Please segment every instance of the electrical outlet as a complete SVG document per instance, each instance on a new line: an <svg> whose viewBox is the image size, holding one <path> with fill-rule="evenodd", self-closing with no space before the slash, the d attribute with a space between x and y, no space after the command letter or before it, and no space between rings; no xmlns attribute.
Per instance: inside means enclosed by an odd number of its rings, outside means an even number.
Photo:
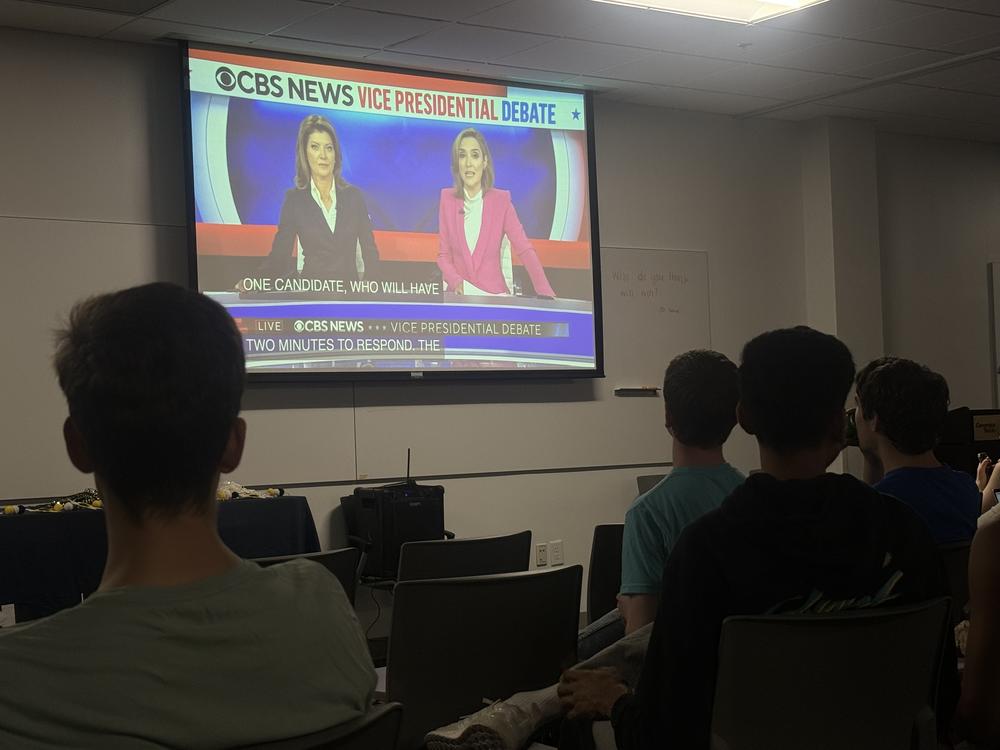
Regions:
<svg viewBox="0 0 1000 750"><path fill-rule="evenodd" d="M557 566L564 564L563 549L563 540L554 540L549 542L548 541L550 565Z"/></svg>
<svg viewBox="0 0 1000 750"><path fill-rule="evenodd" d="M548 565L548 545L545 543L538 543L536 546L536 567L543 567Z"/></svg>

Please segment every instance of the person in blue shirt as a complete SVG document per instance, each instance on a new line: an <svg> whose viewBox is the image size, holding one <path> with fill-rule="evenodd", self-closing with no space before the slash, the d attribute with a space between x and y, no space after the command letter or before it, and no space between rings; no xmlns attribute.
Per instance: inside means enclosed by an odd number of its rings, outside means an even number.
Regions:
<svg viewBox="0 0 1000 750"><path fill-rule="evenodd" d="M623 537L622 568L619 608L625 621L625 634L634 632L655 619L664 565L680 534L688 524L719 505L746 477L726 462L721 449L736 424L736 408L739 397L738 369L733 362L717 351L695 350L680 355L671 361L665 373L663 390L666 428L672 438L672 470L658 485L635 500L626 514Z"/></svg>
<svg viewBox="0 0 1000 750"><path fill-rule="evenodd" d="M947 383L941 375L914 361L893 357L883 357L873 361L860 371L856 380L856 419L859 445L865 458L865 479L879 491L893 496L912 508L925 521L938 545L971 540L976 530L983 497L974 479L939 462L933 452L942 431L949 408L949 391Z"/></svg>

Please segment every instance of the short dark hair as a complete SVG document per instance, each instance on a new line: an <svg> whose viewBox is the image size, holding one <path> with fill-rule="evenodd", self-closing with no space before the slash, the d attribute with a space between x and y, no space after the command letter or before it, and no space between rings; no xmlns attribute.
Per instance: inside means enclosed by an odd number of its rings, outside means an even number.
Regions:
<svg viewBox="0 0 1000 750"><path fill-rule="evenodd" d="M878 418L878 430L901 452L908 455L917 455L933 449L937 444L946 421L950 401L948 385L944 377L925 366L911 360L893 357L884 357L872 361L859 372L856 380L858 400L864 419Z"/></svg>
<svg viewBox="0 0 1000 750"><path fill-rule="evenodd" d="M741 406L745 421L761 443L780 453L790 453L802 449L818 447L829 434L832 420L843 408L854 379L854 363L849 349L835 337L804 326L775 330L760 335L748 342L743 349L740 368Z"/></svg>
<svg viewBox="0 0 1000 750"><path fill-rule="evenodd" d="M156 283L89 298L73 307L67 327L56 334L55 368L72 418L83 439L95 469L136 521L151 516L174 516L188 509L199 509L211 492L218 465L239 410L246 373L241 335L224 307L199 293L172 284Z"/></svg>
<svg viewBox="0 0 1000 750"><path fill-rule="evenodd" d="M669 364L665 372L663 388L665 407L669 414L671 430L676 439L686 445L704 448L718 447L725 443L736 423L736 408L739 398L738 370L735 364L721 353L708 350L693 350L677 356Z"/></svg>

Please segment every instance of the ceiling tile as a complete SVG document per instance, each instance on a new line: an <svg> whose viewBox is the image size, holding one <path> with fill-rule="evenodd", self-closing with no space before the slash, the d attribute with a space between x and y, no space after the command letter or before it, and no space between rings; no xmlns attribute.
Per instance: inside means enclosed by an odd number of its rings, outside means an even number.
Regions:
<svg viewBox="0 0 1000 750"><path fill-rule="evenodd" d="M467 72L472 75L504 81L521 82L540 84L550 84L560 86L565 86L567 80L576 77L569 73L542 71L488 63L473 63L466 66Z"/></svg>
<svg viewBox="0 0 1000 750"><path fill-rule="evenodd" d="M954 58L953 54L949 53L932 51L916 51L897 57L873 63L864 64L857 68L853 68L845 72L851 75L867 78L878 78L901 73Z"/></svg>
<svg viewBox="0 0 1000 750"><path fill-rule="evenodd" d="M522 67L546 70L554 70L582 74L597 73L640 58L650 53L628 47L573 40L557 39L528 50L502 58L504 63Z"/></svg>
<svg viewBox="0 0 1000 750"><path fill-rule="evenodd" d="M633 8L619 8L632 11L627 14L619 13L613 18L589 24L574 32L573 36L588 40L627 45L665 51L680 52L699 48L701 39L706 39L718 31L719 23L681 15Z"/></svg>
<svg viewBox="0 0 1000 750"><path fill-rule="evenodd" d="M930 116L971 122L1000 123L1000 98L992 96L942 89L935 89L917 86L907 86L911 91L911 97L903 102L897 110L914 115Z"/></svg>
<svg viewBox="0 0 1000 750"><path fill-rule="evenodd" d="M138 16L143 14L168 0L55 0L49 5L69 6L92 10L100 10Z"/></svg>
<svg viewBox="0 0 1000 750"><path fill-rule="evenodd" d="M977 93L992 94L1000 94L1000 61L988 59L984 59L963 65L946 69L931 74L909 79L907 83L925 86Z"/></svg>
<svg viewBox="0 0 1000 750"><path fill-rule="evenodd" d="M905 102L913 98L913 88L902 84L888 84L869 88L864 90L831 97L823 101L824 104L876 111L887 112L900 111Z"/></svg>
<svg viewBox="0 0 1000 750"><path fill-rule="evenodd" d="M787 100L828 93L858 82L855 79L791 69L751 64L740 64L698 80L692 84L695 88Z"/></svg>
<svg viewBox="0 0 1000 750"><path fill-rule="evenodd" d="M781 55L766 61L775 65L827 73L840 74L910 54L911 50L905 48L868 42L844 39L840 39L827 42L808 49Z"/></svg>
<svg viewBox="0 0 1000 750"><path fill-rule="evenodd" d="M691 35L686 43L678 47L675 51L743 62L763 62L812 48L824 42L826 38L810 34L755 25L745 26L737 24L707 21L703 19L693 19L697 32Z"/></svg>
<svg viewBox="0 0 1000 750"><path fill-rule="evenodd" d="M443 22L341 7L332 7L306 20L289 26L282 31L283 36L337 44L382 48L443 27Z"/></svg>
<svg viewBox="0 0 1000 750"><path fill-rule="evenodd" d="M677 87L661 87L658 105L671 108L732 115L744 113L782 103L779 100L768 98L696 90Z"/></svg>
<svg viewBox="0 0 1000 750"><path fill-rule="evenodd" d="M825 3L763 22L764 26L801 31L837 37L852 37L865 30L901 22L934 12L934 8L892 0L832 0Z"/></svg>
<svg viewBox="0 0 1000 750"><path fill-rule="evenodd" d="M354 60L366 57L377 50L369 48L330 44L278 36L259 37L252 45L256 48L268 50L294 53L332 59Z"/></svg>
<svg viewBox="0 0 1000 750"><path fill-rule="evenodd" d="M271 33L326 10L321 6L297 0L284 0L277 2L270 0L215 0L208 2L201 0L174 0L147 14L148 18L262 34Z"/></svg>
<svg viewBox="0 0 1000 750"><path fill-rule="evenodd" d="M602 77L629 81L663 85L683 85L697 79L701 79L719 71L737 66L737 63L710 58L670 53L656 52L620 66L607 69L602 72Z"/></svg>
<svg viewBox="0 0 1000 750"><path fill-rule="evenodd" d="M973 38L993 33L1000 33L1000 17L988 16L957 11L939 10L932 13L901 22L883 26L858 33L855 37L863 40L919 48L949 51L954 45Z"/></svg>
<svg viewBox="0 0 1000 750"><path fill-rule="evenodd" d="M598 26L605 26L614 29L628 26L633 18L643 18L650 12L640 9L582 0L512 0L492 9L465 19L472 23L501 28L533 32L570 38L581 37L584 30Z"/></svg>
<svg viewBox="0 0 1000 750"><path fill-rule="evenodd" d="M132 20L133 16L105 12L53 6L15 0L0 0L0 26L47 31L85 36L101 36Z"/></svg>
<svg viewBox="0 0 1000 750"><path fill-rule="evenodd" d="M149 41L165 38L172 38L214 43L249 44L260 38L259 34L241 31L213 28L143 17L136 19L112 32L105 34L104 38L125 41Z"/></svg>
<svg viewBox="0 0 1000 750"><path fill-rule="evenodd" d="M1000 5L994 0L916 0L920 4L939 8L961 10L991 15L996 15L1000 16ZM903 2L913 2L914 0L903 0Z"/></svg>
<svg viewBox="0 0 1000 750"><path fill-rule="evenodd" d="M950 43L945 46L949 51L961 54L965 54L982 51L988 49L1000 47L1000 32L994 31L989 33Z"/></svg>
<svg viewBox="0 0 1000 750"><path fill-rule="evenodd" d="M403 52L434 55L440 57L479 61L493 60L549 42L550 37L511 31L458 24L452 24L393 46L392 49Z"/></svg>
<svg viewBox="0 0 1000 750"><path fill-rule="evenodd" d="M452 21L465 19L498 5L502 4L506 0L421 0L417 3L412 0L347 0L343 5L364 9L401 14L419 17Z"/></svg>

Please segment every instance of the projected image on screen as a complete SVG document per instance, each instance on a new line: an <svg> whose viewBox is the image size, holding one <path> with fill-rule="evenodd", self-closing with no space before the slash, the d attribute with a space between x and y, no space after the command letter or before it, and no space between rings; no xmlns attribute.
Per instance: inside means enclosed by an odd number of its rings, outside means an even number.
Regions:
<svg viewBox="0 0 1000 750"><path fill-rule="evenodd" d="M595 372L597 347L586 98L581 94L324 64L191 47L188 52L197 286L227 307L243 334L249 370L263 372L388 370L418 372L557 370Z"/></svg>

